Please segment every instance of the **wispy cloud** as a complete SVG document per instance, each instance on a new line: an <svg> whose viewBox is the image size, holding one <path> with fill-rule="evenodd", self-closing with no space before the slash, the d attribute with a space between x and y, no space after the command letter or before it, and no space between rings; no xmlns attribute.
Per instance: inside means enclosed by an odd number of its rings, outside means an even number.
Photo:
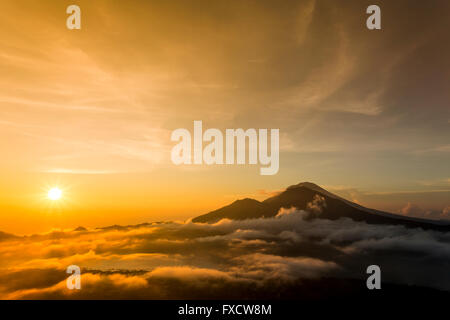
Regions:
<svg viewBox="0 0 450 320"><path fill-rule="evenodd" d="M120 171L100 170L79 169L77 169L57 168L53 169L43 170L43 172L52 173L72 174L109 174L120 173Z"/></svg>

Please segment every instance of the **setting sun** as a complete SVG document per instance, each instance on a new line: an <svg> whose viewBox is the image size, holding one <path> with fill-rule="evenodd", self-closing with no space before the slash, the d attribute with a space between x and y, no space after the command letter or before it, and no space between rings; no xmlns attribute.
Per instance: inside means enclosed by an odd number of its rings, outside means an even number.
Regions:
<svg viewBox="0 0 450 320"><path fill-rule="evenodd" d="M61 198L62 192L59 188L55 187L55 188L50 189L48 193L48 198L52 200L59 200Z"/></svg>

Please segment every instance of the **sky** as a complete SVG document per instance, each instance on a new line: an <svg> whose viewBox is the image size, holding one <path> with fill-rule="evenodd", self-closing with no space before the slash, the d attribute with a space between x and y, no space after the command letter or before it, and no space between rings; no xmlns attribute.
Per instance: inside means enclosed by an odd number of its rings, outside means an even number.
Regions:
<svg viewBox="0 0 450 320"><path fill-rule="evenodd" d="M362 205L407 215L438 218L450 215L450 82L449 1L377 1L381 9L382 30L368 30L365 25L367 7L372 1L221 1L75 1L81 8L82 30L68 30L66 9L73 1L15 1L5 0L0 12L0 144L3 152L0 161L0 230L18 234L41 232L56 228L89 227L168 220L183 220L218 208L240 198L251 197L261 200L290 185L310 181ZM260 176L258 166L176 166L170 161L171 133L178 128L193 129L193 120L202 120L204 128L278 128L280 132L280 170L275 176ZM46 192L55 185L63 191L62 200L49 202Z"/></svg>

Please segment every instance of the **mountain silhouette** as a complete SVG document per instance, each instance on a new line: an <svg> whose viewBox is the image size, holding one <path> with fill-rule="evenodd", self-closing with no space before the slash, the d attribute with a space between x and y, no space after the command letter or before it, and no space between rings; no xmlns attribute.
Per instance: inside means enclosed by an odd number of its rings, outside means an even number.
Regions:
<svg viewBox="0 0 450 320"><path fill-rule="evenodd" d="M0 241L9 240L16 238L18 238L18 237L12 234L7 233L0 231Z"/></svg>
<svg viewBox="0 0 450 320"><path fill-rule="evenodd" d="M357 221L365 222L369 224L378 224L403 225L407 227L428 229L447 232L450 231L450 222L407 217L364 207L333 194L313 183L308 182L304 182L289 187L284 191L277 195L269 198L261 202L256 200L247 198L242 200L238 200L229 205L197 217L193 219L193 222L204 223L213 223L223 219L237 220L275 217L281 208L296 208L300 210L305 210L311 213L310 218L317 218L333 220L345 217Z"/></svg>

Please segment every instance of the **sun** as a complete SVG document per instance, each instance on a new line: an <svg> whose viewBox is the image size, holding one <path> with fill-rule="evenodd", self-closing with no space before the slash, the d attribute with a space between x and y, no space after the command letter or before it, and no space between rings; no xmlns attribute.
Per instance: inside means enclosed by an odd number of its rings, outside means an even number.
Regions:
<svg viewBox="0 0 450 320"><path fill-rule="evenodd" d="M62 195L62 191L59 188L55 187L53 188L51 188L48 192L48 198L53 201L58 200L60 199Z"/></svg>

